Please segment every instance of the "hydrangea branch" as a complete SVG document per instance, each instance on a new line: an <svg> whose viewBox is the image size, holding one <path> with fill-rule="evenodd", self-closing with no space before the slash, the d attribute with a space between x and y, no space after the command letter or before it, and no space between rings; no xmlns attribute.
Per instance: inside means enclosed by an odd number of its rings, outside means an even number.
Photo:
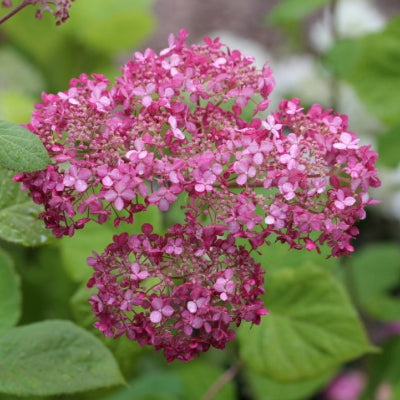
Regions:
<svg viewBox="0 0 400 400"><path fill-rule="evenodd" d="M64 22L69 18L69 10L71 6L71 2L75 0L51 0L53 1L45 0L25 0L6 15L0 19L0 25L15 15L27 6L32 5L34 6L39 5L39 7L36 12L36 18L41 19L44 12L50 12L56 19L56 24L59 25ZM6 8L10 8L14 5L11 0L3 0L1 5Z"/></svg>

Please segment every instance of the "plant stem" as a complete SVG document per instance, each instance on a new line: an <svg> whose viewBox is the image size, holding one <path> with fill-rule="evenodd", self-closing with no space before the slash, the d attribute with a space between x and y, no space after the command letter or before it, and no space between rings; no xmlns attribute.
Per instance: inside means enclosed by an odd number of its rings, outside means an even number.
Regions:
<svg viewBox="0 0 400 400"><path fill-rule="evenodd" d="M24 0L21 4L2 18L0 20L0 25L16 14L24 8L32 3L32 0Z"/></svg>
<svg viewBox="0 0 400 400"><path fill-rule="evenodd" d="M336 15L337 15L337 10L338 0L331 0L329 8L330 16L330 29L332 37L333 44L338 40L339 34ZM332 109L336 109L338 105L339 91L339 83L337 78L333 73L332 75L330 85L331 92L330 95L330 101Z"/></svg>
<svg viewBox="0 0 400 400"><path fill-rule="evenodd" d="M234 364L221 375L213 384L208 390L202 398L202 400L212 400L217 393L229 382L236 376L239 370L239 366L238 364Z"/></svg>

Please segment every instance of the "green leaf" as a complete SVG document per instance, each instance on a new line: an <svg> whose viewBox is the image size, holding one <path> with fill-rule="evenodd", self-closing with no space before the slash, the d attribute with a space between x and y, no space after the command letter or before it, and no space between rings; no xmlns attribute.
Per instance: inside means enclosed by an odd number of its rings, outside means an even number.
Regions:
<svg viewBox="0 0 400 400"><path fill-rule="evenodd" d="M33 105L37 99L33 97L15 90L10 90L6 91L2 90L0 94L0 119L4 119L11 122L18 123L28 123L30 119L32 113Z"/></svg>
<svg viewBox="0 0 400 400"><path fill-rule="evenodd" d="M184 388L182 397L180 399L185 400L202 399L215 382L226 372L221 368L206 362L198 360L196 360L186 364L178 364L174 370L179 373ZM212 398L214 400L233 400L237 398L235 387L232 380L230 380L217 392L216 392Z"/></svg>
<svg viewBox="0 0 400 400"><path fill-rule="evenodd" d="M0 249L0 334L14 326L19 320L21 312L21 301L20 280L14 269L13 261L4 251Z"/></svg>
<svg viewBox="0 0 400 400"><path fill-rule="evenodd" d="M41 207L33 202L26 192L19 189L20 185L12 181L12 178L15 173L0 168L0 238L10 242L16 243L28 246L36 246L44 243L50 238L50 233L46 230L42 221L37 219L38 214L42 211Z"/></svg>
<svg viewBox="0 0 400 400"><path fill-rule="evenodd" d="M151 371L139 376L131 381L128 388L120 390L116 394L106 397L104 400L171 400L181 399L183 391L182 385L179 376L176 372L170 371L157 370L155 371Z"/></svg>
<svg viewBox="0 0 400 400"><path fill-rule="evenodd" d="M73 15L66 25L70 33L76 37L76 39L86 46L106 54L113 54L126 50L131 51L140 44L153 29L155 26L155 18L152 12L153 0L86 0L74 3Z"/></svg>
<svg viewBox="0 0 400 400"><path fill-rule="evenodd" d="M50 320L21 327L13 328L0 337L0 392L24 396L39 395L50 395L80 392L105 387L122 384L123 380L117 364L108 349L97 339L92 335L68 321L56 320Z"/></svg>
<svg viewBox="0 0 400 400"><path fill-rule="evenodd" d="M320 254L316 251L309 251L305 249L299 250L291 249L287 244L283 244L279 242L269 244L265 244L258 249L260 254L254 252L252 255L256 261L261 263L266 271L270 272L289 267L292 268L296 268L300 266L313 265L318 265L325 269L332 269L338 266L338 259L333 257L327 258L327 256L331 253L331 249L327 246L323 246Z"/></svg>
<svg viewBox="0 0 400 400"><path fill-rule="evenodd" d="M373 349L369 343L356 312L351 304L345 291L338 281L328 272L315 267L307 267L279 270L269 276L266 300L266 307L270 310L270 314L264 317L260 326L249 327L244 325L239 329L240 353L246 364L273 380L281 382L292 382L317 377L332 370L342 363L352 360Z"/></svg>
<svg viewBox="0 0 400 400"><path fill-rule="evenodd" d="M86 263L87 258L92 256L93 251L100 253L104 252L105 247L112 242L112 237L117 234L127 231L130 233L141 233L141 226L145 223L149 223L153 225L155 233L162 233L162 220L161 213L155 206L151 206L146 212L142 212L135 215L135 219L134 226L129 226L122 224L116 229L111 221L101 225L94 223L87 224L84 229L76 231L73 237L66 237L61 240L61 248L64 265L70 277L77 282L87 280L93 271Z"/></svg>
<svg viewBox="0 0 400 400"><path fill-rule="evenodd" d="M267 16L266 21L275 24L282 24L300 20L306 17L319 9L329 3L329 0L304 0L300 1L296 0L282 0L277 4Z"/></svg>
<svg viewBox="0 0 400 400"><path fill-rule="evenodd" d="M392 386L395 385L399 391L400 387L400 366L399 362L400 354L400 338L393 338L386 343L382 348L382 352L369 358L368 372L368 383L363 395L362 399L369 400L375 398L375 394L379 386L384 382ZM400 398L393 395L388 400L396 400Z"/></svg>
<svg viewBox="0 0 400 400"><path fill-rule="evenodd" d="M400 101L400 71L398 67L400 60L400 17L397 16L391 20L382 32L370 34L353 41L340 42L334 46L325 59L327 67L345 78L355 89L368 110L387 124L397 124L400 120L400 114L398 108Z"/></svg>
<svg viewBox="0 0 400 400"><path fill-rule="evenodd" d="M9 169L21 172L31 172L44 169L49 164L50 159L46 150L38 137L26 129L6 121L0 121L0 166Z"/></svg>
<svg viewBox="0 0 400 400"><path fill-rule="evenodd" d="M301 400L310 398L313 394L323 387L331 379L333 372L326 374L310 380L304 380L297 382L287 382L283 383L272 380L262 375L258 374L253 371L246 371L245 376L246 382L249 386L250 392L252 394L251 398L255 400Z"/></svg>
<svg viewBox="0 0 400 400"><path fill-rule="evenodd" d="M379 162L386 166L390 168L395 168L399 165L400 161L400 156L399 152L400 144L400 125L397 125L378 137L378 144Z"/></svg>
<svg viewBox="0 0 400 400"><path fill-rule="evenodd" d="M397 294L400 288L400 247L396 244L386 243L370 245L366 248L356 254L351 258L349 267L353 273L355 288L355 295L362 308L372 316L380 320L389 321L393 321L400 320L400 300Z"/></svg>

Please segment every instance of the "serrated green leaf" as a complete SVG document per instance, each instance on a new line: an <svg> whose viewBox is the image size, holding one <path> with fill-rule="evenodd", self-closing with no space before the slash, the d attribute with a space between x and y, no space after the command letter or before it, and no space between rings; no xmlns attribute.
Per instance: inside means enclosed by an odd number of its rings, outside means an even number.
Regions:
<svg viewBox="0 0 400 400"><path fill-rule="evenodd" d="M0 249L0 334L13 327L19 320L21 312L21 296L19 276L15 273L13 262L6 252Z"/></svg>
<svg viewBox="0 0 400 400"><path fill-rule="evenodd" d="M282 0L273 8L266 18L267 22L278 24L286 23L300 20L306 17L319 9L329 3L329 0L304 0L300 1L296 0Z"/></svg>
<svg viewBox="0 0 400 400"><path fill-rule="evenodd" d="M270 314L263 318L260 326L249 327L244 325L239 329L240 353L246 364L273 380L281 382L293 382L305 379L311 379L331 370L342 363L352 360L373 349L369 343L356 312L349 300L343 287L329 273L318 268L309 266L297 268L279 270L269 276L265 306L270 310Z"/></svg>
<svg viewBox="0 0 400 400"><path fill-rule="evenodd" d="M135 221L133 226L124 224L116 229L111 221L101 225L94 223L87 224L84 229L76 231L73 237L66 237L61 240L61 250L65 268L70 277L76 281L83 281L87 280L93 271L86 263L87 258L92 256L93 251L100 253L104 252L105 247L112 242L112 237L117 234L127 231L130 233L141 233L141 227L143 223L149 223L153 225L155 233L161 233L162 229L162 221L161 213L155 206L151 206L146 212L142 212L135 215Z"/></svg>
<svg viewBox="0 0 400 400"><path fill-rule="evenodd" d="M117 364L110 352L97 338L68 321L50 320L12 329L0 337L0 392L24 396L37 395L49 395L73 393L122 384L123 380Z"/></svg>
<svg viewBox="0 0 400 400"><path fill-rule="evenodd" d="M44 169L49 164L50 160L49 155L38 137L26 129L6 121L0 121L0 165L5 168L20 172L31 172Z"/></svg>
<svg viewBox="0 0 400 400"><path fill-rule="evenodd" d="M399 165L400 161L400 155L399 151L400 145L400 125L397 125L378 137L378 146L379 162L386 166L390 168L395 168Z"/></svg>
<svg viewBox="0 0 400 400"><path fill-rule="evenodd" d="M310 398L310 396L320 389L331 379L333 372L323 374L316 378L309 380L304 380L297 382L287 382L283 383L272 380L262 375L258 374L253 371L246 371L245 376L247 385L249 386L249 390L251 394L251 398L255 400L301 400Z"/></svg>
<svg viewBox="0 0 400 400"><path fill-rule="evenodd" d="M12 181L12 177L16 173L0 168L0 238L10 242L16 243L28 246L34 246L42 244L49 240L50 234L45 228L43 222L37 219L38 214L42 211L41 207L33 202L26 192L20 190L20 185Z"/></svg>
<svg viewBox="0 0 400 400"><path fill-rule="evenodd" d="M400 300L396 293L399 289L400 285L400 249L398 245L393 243L384 243L380 244L373 244L354 255L351 259L348 268L352 269L354 283L356 291L355 295L362 308L370 315L380 320L389 321L395 321L400 320Z"/></svg>
<svg viewBox="0 0 400 400"><path fill-rule="evenodd" d="M152 11L153 0L136 0L133 2L130 0L86 0L74 3L74 16L68 21L67 28L72 35L80 42L89 47L106 54L114 54L118 52L126 50L131 51L150 33L155 26L155 18Z"/></svg>

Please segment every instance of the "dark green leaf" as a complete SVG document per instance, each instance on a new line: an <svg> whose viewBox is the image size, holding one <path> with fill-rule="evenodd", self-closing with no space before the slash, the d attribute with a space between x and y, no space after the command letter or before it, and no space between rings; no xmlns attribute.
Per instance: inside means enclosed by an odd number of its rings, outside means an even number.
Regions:
<svg viewBox="0 0 400 400"><path fill-rule="evenodd" d="M51 234L46 230L42 221L37 219L38 215L42 210L41 207L33 203L32 199L23 191L19 189L20 185L12 181L12 177L16 173L0 168L0 238L11 242L29 246L33 246L42 244L46 242Z"/></svg>
<svg viewBox="0 0 400 400"><path fill-rule="evenodd" d="M351 262L348 268L352 268L349 272L354 274L354 281L356 290L355 295L361 306L372 316L380 320L393 321L400 320L400 299L398 295L400 288L400 247L396 244L387 243L370 245L352 257Z"/></svg>
<svg viewBox="0 0 400 400"><path fill-rule="evenodd" d="M263 317L261 325L250 328L245 324L239 329L240 351L243 360L251 367L275 381L290 382L317 377L332 370L342 363L356 358L365 353L373 350L366 337L365 333L355 310L352 306L344 289L329 273L318 268L309 266L297 268L280 270L270 275L267 284L266 306L270 311L270 315Z"/></svg>
<svg viewBox="0 0 400 400"><path fill-rule="evenodd" d="M49 395L80 392L105 387L122 384L123 380L117 364L108 349L97 339L92 335L68 321L50 320L12 329L0 337L0 392L24 396L39 395Z"/></svg>
<svg viewBox="0 0 400 400"><path fill-rule="evenodd" d="M0 249L0 334L14 326L17 322L20 316L21 310L21 302L20 281L18 276L14 270L12 259L4 251Z"/></svg>
<svg viewBox="0 0 400 400"><path fill-rule="evenodd" d="M0 165L5 168L21 172L30 172L40 170L46 168L50 161L48 154L46 150L38 137L26 129L6 121L0 121Z"/></svg>

